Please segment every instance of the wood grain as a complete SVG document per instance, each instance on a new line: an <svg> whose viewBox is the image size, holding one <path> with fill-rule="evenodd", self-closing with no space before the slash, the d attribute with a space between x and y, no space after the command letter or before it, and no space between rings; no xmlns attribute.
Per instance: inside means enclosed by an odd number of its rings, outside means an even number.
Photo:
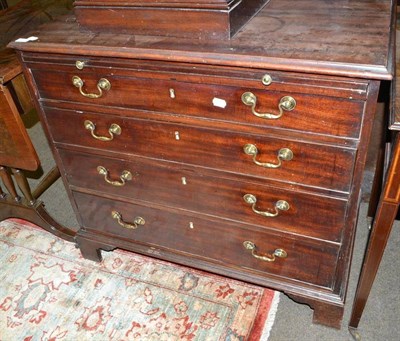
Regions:
<svg viewBox="0 0 400 341"><path fill-rule="evenodd" d="M295 240L291 238L286 238L278 233L259 232L236 225L221 223L216 224L206 220L179 213L159 210L148 205L134 205L80 193L74 193L85 228L95 230L100 234L105 234L118 239L125 239L144 244L149 248L177 250L188 255L205 259L213 263L218 263L227 267L239 267L245 272L258 272L262 275L275 274L282 278L290 278L329 289L332 285L333 275L336 266L337 246L326 243L314 243L310 240ZM275 262L261 262L252 256L250 252L243 247L243 242L247 240L255 241L261 253L271 253L277 248L283 248L288 253L288 257L284 259L277 258ZM121 213L125 222L132 222L136 216L142 216L147 223L135 230L123 228L111 217L111 210L116 210ZM189 228L192 221L194 228Z"/></svg>
<svg viewBox="0 0 400 341"><path fill-rule="evenodd" d="M271 0L255 0L195 1L163 1L159 2L137 1L124 2L111 0L95 1L79 0L74 3L76 16L81 25L95 31L134 34L152 34L162 36L183 37L205 39L228 39L236 34L261 8Z"/></svg>
<svg viewBox="0 0 400 341"><path fill-rule="evenodd" d="M64 63L71 63L69 67L57 60L53 65L51 60L41 66L35 63L36 58L24 57L28 63L36 80L41 98L46 99L85 103L102 106L130 108L202 118L206 112L209 119L239 123L255 127L284 129L304 131L343 138L347 137L355 139L359 137L366 88L369 84L354 80L341 83L335 79L331 80L327 78L319 81L298 74L288 75L272 73L273 84L264 86L261 81L263 74L249 75L245 72L232 74L223 68L219 70L215 68L204 69L196 75L197 70L177 70L169 71L166 65L160 65L158 72L149 69L147 64L130 65L127 60L112 68L104 66L105 61L90 60L83 56L76 56L74 61L85 60L84 70L77 70L72 59L64 59ZM241 97L244 92L252 92L257 98L256 112L278 114L280 100L286 96L290 96L296 100L296 107L291 111L285 111L280 119L266 119L255 116L250 107L243 104ZM96 100L82 96L72 82L72 76L79 76L84 83L83 90L87 93L97 93L97 83L99 79L105 78L111 82L111 89L104 92L102 97ZM224 101L224 106L218 106L212 103L215 99ZM332 87L332 81L336 82L336 89ZM171 89L175 95L171 97Z"/></svg>
<svg viewBox="0 0 400 341"><path fill-rule="evenodd" d="M340 243L342 227L344 223L347 206L347 201L342 199L317 196L313 193L288 190L273 186L264 181L262 185L258 183L221 178L222 173L208 171L187 165L180 165L160 160L151 160L144 158L133 158L130 162L96 155L69 151L60 149L60 153L68 182L73 190L96 192L100 195L104 193L117 197L122 197L126 200L155 203L166 206L178 208L231 221L238 221L242 224L257 226L262 229L279 230ZM290 209L286 211L281 211L278 217L265 217L254 213L249 205L244 202L243 196L250 193L258 198L257 209L266 211L274 212L274 203L279 200L286 200L290 205ZM97 170L98 165L106 168L109 172L108 178L119 182L122 171L129 170L132 174L132 180L126 182L124 186L118 187L111 185L104 180L104 175L100 175Z"/></svg>
<svg viewBox="0 0 400 341"><path fill-rule="evenodd" d="M37 169L40 163L39 159L26 130L17 107L16 106L8 85L0 85L0 106L1 110L0 119L0 165L34 171Z"/></svg>
<svg viewBox="0 0 400 341"><path fill-rule="evenodd" d="M301 184L310 187L317 187L347 193L350 189L356 151L327 145L306 143L300 141L253 135L246 135L239 132L227 132L210 129L198 129L193 121L191 125L170 124L166 122L102 115L91 112L75 113L66 110L46 109L47 119L54 142L65 145L78 145L82 147L97 149L114 155L121 154L126 158L130 155L141 155L146 157L167 160L214 169L218 169L229 173L250 175L261 180L268 179L274 179L279 181L286 187L293 183ZM258 166L253 162L252 157L244 153L243 148L248 142L256 145L259 151L259 162L277 162L277 153L282 148L290 148L294 154L293 161L283 161L282 168L270 169ZM95 134L103 136L109 136L108 129L113 124L117 124L121 127L122 133L109 142L100 141L92 137L90 132L84 128L84 120L89 120L96 125ZM179 141L176 137L176 131L179 135ZM67 130L65 126L66 120L68 124Z"/></svg>
<svg viewBox="0 0 400 341"><path fill-rule="evenodd" d="M154 60L165 60L203 64L225 65L313 73L317 73L365 78L384 79L391 79L393 71L388 48L390 44L391 12L392 0L358 0L354 1L340 0L327 2L323 0L272 0L260 13L247 24L243 30L230 40L218 40L178 39L153 36L104 33L96 33L80 28L73 16L67 17L56 23L51 23L45 29L31 33L40 37L40 42L17 43L13 42L9 46L24 51L33 51L51 53L84 54L90 56L98 56L123 57ZM65 44L69 46L66 51Z"/></svg>

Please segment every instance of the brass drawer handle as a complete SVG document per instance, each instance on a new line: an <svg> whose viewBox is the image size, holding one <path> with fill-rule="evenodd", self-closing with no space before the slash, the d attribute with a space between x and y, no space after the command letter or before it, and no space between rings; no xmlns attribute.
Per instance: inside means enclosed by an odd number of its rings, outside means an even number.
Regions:
<svg viewBox="0 0 400 341"><path fill-rule="evenodd" d="M265 254L262 255L258 253L256 245L253 242L249 241L245 241L243 244L246 250L251 250L252 256L263 261L270 262L274 262L276 258L277 257L281 258L285 258L287 257L287 253L285 250L281 249L276 249L271 255Z"/></svg>
<svg viewBox="0 0 400 341"><path fill-rule="evenodd" d="M104 179L107 183L117 187L124 186L126 182L132 179L132 175L130 171L125 170L121 173L120 177L120 181L116 180L111 180L109 177L109 172L106 168L102 166L98 166L97 169L97 170L100 175L104 175Z"/></svg>
<svg viewBox="0 0 400 341"><path fill-rule="evenodd" d="M270 211L261 211L257 210L255 206L257 202L257 197L252 194L245 194L243 197L244 201L252 207L252 211L257 214L267 217L274 217L278 216L280 211L285 211L289 210L290 206L288 202L284 200L279 200L275 203L274 207L274 211L268 210Z"/></svg>
<svg viewBox="0 0 400 341"><path fill-rule="evenodd" d="M253 144L246 144L243 148L244 151L246 155L252 156L253 162L258 165L267 168L277 168L281 167L282 164L282 160L287 161L289 161L293 159L293 152L288 148L282 148L278 151L278 155L277 156L278 162L276 163L263 163L256 160L257 154L258 156L258 151L257 147Z"/></svg>
<svg viewBox="0 0 400 341"><path fill-rule="evenodd" d="M243 103L248 106L251 106L252 113L256 116L261 118L272 119L277 119L282 116L284 111L290 111L294 109L296 105L296 102L294 98L290 96L285 96L281 98L279 104L278 103L279 114L265 113L258 113L255 108L257 103L257 98L251 91L243 93L241 98Z"/></svg>
<svg viewBox="0 0 400 341"><path fill-rule="evenodd" d="M79 77L77 76L73 76L72 78L72 82L74 86L78 88L80 93L85 97L96 99L102 97L103 94L103 90L109 91L111 87L111 83L106 79L105 78L101 78L97 83L98 94L89 93L85 93L82 88L83 88L84 84L83 80Z"/></svg>
<svg viewBox="0 0 400 341"><path fill-rule="evenodd" d="M136 229L140 226L144 225L145 223L145 219L139 216L138 216L134 218L134 222L132 223L128 223L123 221L122 216L118 211L112 211L111 214L113 219L117 220L118 224L123 227L129 229Z"/></svg>
<svg viewBox="0 0 400 341"><path fill-rule="evenodd" d="M84 120L84 125L85 129L89 130L94 138L101 141L109 141L113 140L115 134L116 135L120 135L122 131L121 127L117 124L113 123L108 130L110 137L103 136L99 136L94 133L95 127L96 127L94 123L89 120Z"/></svg>

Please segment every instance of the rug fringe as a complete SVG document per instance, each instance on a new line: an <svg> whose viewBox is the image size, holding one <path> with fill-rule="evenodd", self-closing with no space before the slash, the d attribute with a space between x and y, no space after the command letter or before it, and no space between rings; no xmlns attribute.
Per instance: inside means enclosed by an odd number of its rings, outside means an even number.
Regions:
<svg viewBox="0 0 400 341"><path fill-rule="evenodd" d="M275 290L274 296L271 303L270 312L269 310L267 321L265 322L263 330L261 336L260 341L267 341L270 335L271 330L274 323L276 314L278 309L278 305L280 300L280 292L276 291Z"/></svg>

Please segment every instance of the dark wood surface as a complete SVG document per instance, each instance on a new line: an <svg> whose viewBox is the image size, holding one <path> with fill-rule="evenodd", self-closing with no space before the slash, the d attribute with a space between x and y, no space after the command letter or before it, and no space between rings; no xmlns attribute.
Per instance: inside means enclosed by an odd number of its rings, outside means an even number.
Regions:
<svg viewBox="0 0 400 341"><path fill-rule="evenodd" d="M74 196L79 208L80 214L85 228L119 239L124 239L150 247L172 251L177 250L188 255L205 259L226 267L239 267L250 272L257 272L261 275L271 274L283 278L289 278L293 281L302 281L318 289L318 285L324 287L325 291L330 292L333 284L336 261L338 254L338 246L333 244L316 242L306 238L294 240L289 236L282 235L278 232L264 231L257 231L226 222L213 225L208 221L184 212L154 208L144 204L134 204L75 192ZM277 247L283 249L288 253L288 257L283 259L276 258L275 262L261 262L252 256L250 251L244 249L243 242L252 240L257 246L260 254L272 254ZM145 219L145 224L134 230L122 227L110 216L113 209L121 213L123 221L132 223L137 215ZM193 228L188 227L191 222Z"/></svg>
<svg viewBox="0 0 400 341"><path fill-rule="evenodd" d="M3 33L0 37L0 48L2 49L13 39L18 38L39 25L55 19L58 15L69 13L72 9L72 0L20 0L17 4L0 11L0 26Z"/></svg>
<svg viewBox="0 0 400 341"><path fill-rule="evenodd" d="M134 34L153 34L161 36L186 37L204 39L228 39L236 34L238 30L250 20L269 0L247 0L199 1L183 0L179 1L135 1L125 2L110 0L93 1L83 0L77 0L74 4L76 17L81 25L95 31Z"/></svg>
<svg viewBox="0 0 400 341"><path fill-rule="evenodd" d="M6 48L7 44L12 40L24 35L29 31L41 24L53 19L59 15L68 13L72 8L72 0L22 0L15 5L6 8L0 11L0 30L2 33L0 36L0 84L4 84L12 79L22 72L21 67L13 50Z"/></svg>
<svg viewBox="0 0 400 341"><path fill-rule="evenodd" d="M210 217L217 217L262 229L265 228L288 232L338 243L341 241L341 233L344 222L347 203L345 199L339 199L331 198L322 200L311 192L304 192L283 190L276 186L267 186L261 183L248 182L249 178L241 180L221 178L224 174L159 160L152 160L144 158L133 158L130 162L107 158L97 155L82 153L76 151L60 150L60 155L67 174L67 178L71 187L81 191L103 193L127 200L133 200L143 202L151 202L166 206L179 208L192 212L199 212ZM254 213L249 205L243 200L243 196L249 193L255 195L258 200L258 209L263 211L274 212L274 205L279 200L285 200L289 202L290 210L280 212L279 217L265 217ZM106 182L96 168L100 165L109 170L109 178L118 182L123 171L130 170L133 178L123 186L114 186Z"/></svg>
<svg viewBox="0 0 400 341"><path fill-rule="evenodd" d="M392 38L390 32L392 19L391 14L392 0L356 0L349 4L348 0L340 0L327 2L322 0L272 0L269 4L254 18L232 40L203 40L177 39L155 36L96 33L80 28L74 17L67 17L61 22L50 24L46 29L28 34L39 36L40 41L34 42L9 44L19 50L53 53L82 54L89 56L133 57L139 59L161 60L247 67L313 73L321 73L365 78L392 79L391 57L389 47ZM68 52L65 48L66 43L69 47Z"/></svg>
<svg viewBox="0 0 400 341"><path fill-rule="evenodd" d="M31 90L36 95L38 108L81 228L76 239L85 257L99 261L99 249L123 248L249 281L283 291L314 308L314 321L340 328L350 267L362 178L381 79L391 79L391 1L273 1L232 40L198 40L163 38L152 36L94 33L80 28L71 15L34 33L40 39L36 42L10 44L18 49ZM257 93L257 110L275 110L282 95L298 99L297 107L276 120L258 120L241 99L244 90ZM242 200L242 192L250 189L259 197L256 208L261 210L278 195L294 203L288 210L264 223ZM113 180L127 167L134 167L137 161L139 175L119 190L105 187L104 179L90 167L95 160L106 161ZM260 152L259 158L265 162L276 162L276 151L285 146L293 150L294 158L275 169L260 168L243 151L243 145L253 141ZM147 223L134 230L122 227L111 215L112 209L121 210L122 219L131 223L138 215ZM255 255L270 256L279 245L288 249L288 258L276 258L274 262L256 259ZM102 92L100 98L85 98L84 93L100 94L96 84L100 78L108 78L112 87ZM112 137L112 141L98 141L85 126L85 120L93 121L93 134ZM258 246L253 256L242 244L247 236ZM224 111L211 106L212 100L219 97L227 103ZM72 75L82 78L82 95L72 83ZM121 126L121 134L110 135L109 129L112 123ZM270 72L272 77L272 85L262 85L261 78ZM134 183L143 185L143 192L135 192ZM75 68L75 61L84 61L83 69Z"/></svg>
<svg viewBox="0 0 400 341"><path fill-rule="evenodd" d="M9 85L0 85L0 108L1 112L0 119L0 165L34 171L38 168L40 162L20 116L20 112L12 94L13 89L10 83Z"/></svg>
<svg viewBox="0 0 400 341"><path fill-rule="evenodd" d="M147 110L172 113L189 117L203 117L206 110L209 117L217 121L238 123L260 128L261 131L269 132L269 128L280 128L296 131L303 131L305 126L307 131L341 138L348 137L358 139L360 132L362 107L367 93L368 83L356 79L343 80L277 72L268 72L274 81L267 87L259 81L267 71L249 69L239 70L231 68L205 67L191 67L176 69L173 63L150 63L125 60L116 61L112 59L91 58L85 65L84 69L78 72L74 63L80 58L76 56L46 56L47 64L39 64L37 55L24 55L24 62L30 67L39 87L40 95L42 99L70 101L108 106ZM256 111L279 114L279 101L290 92L296 102L296 110L284 111L282 120L273 120L263 119L251 114L251 107L243 105L241 94L251 91L257 98ZM84 81L84 92L97 93L96 83L102 78L109 79L112 88L105 92L101 98L95 100L82 96L77 88L71 86L73 76L78 76ZM213 99L224 99L226 107L213 106ZM345 117L338 119L344 112L348 113ZM171 99L170 89L175 92Z"/></svg>
<svg viewBox="0 0 400 341"><path fill-rule="evenodd" d="M123 154L142 156L173 161L203 167L222 170L230 173L249 174L262 180L269 179L300 184L309 187L324 188L329 192L333 191L349 193L351 186L351 179L354 166L356 150L352 149L344 149L326 145L304 143L298 140L289 140L273 136L248 135L238 132L227 132L210 129L200 129L195 126L195 122L184 126L160 121L148 120L140 120L132 118L102 115L92 112L75 113L50 108L46 109L47 119L54 141L58 144L78 145L87 148L101 149L110 155ZM257 146L260 153L259 159L263 162L276 163L278 151L282 148L289 148L293 151L294 157L292 161L282 161L282 166L277 169L267 169L254 164L252 157L244 153L243 148L247 143L252 143ZM115 137L111 143L96 140L83 125L87 119L96 125L95 134L103 136L109 136L108 129L113 124L118 124L122 129L121 135ZM64 129L66 120L68 121L68 129ZM179 141L175 136L175 132L179 132ZM149 147L148 141L152 141L152 147ZM136 148L130 148L132 143Z"/></svg>
<svg viewBox="0 0 400 341"><path fill-rule="evenodd" d="M13 51L9 49L10 50L0 50L0 84L4 84L10 81L20 74L21 74L22 70L21 66L17 58L17 57Z"/></svg>

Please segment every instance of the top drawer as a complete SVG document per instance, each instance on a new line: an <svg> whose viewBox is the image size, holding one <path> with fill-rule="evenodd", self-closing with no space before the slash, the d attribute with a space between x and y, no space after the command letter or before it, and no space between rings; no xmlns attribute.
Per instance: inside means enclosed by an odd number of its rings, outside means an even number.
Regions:
<svg viewBox="0 0 400 341"><path fill-rule="evenodd" d="M24 60L31 69L41 98L86 103L97 105L120 107L197 117L252 126L281 129L358 139L361 125L368 83L354 80L345 81L334 78L318 79L314 77L293 74L259 71L221 67L188 66L163 63L152 65L145 63L122 61L118 64L112 60L86 60L78 57L41 61L25 56ZM78 58L82 64L75 64Z"/></svg>

